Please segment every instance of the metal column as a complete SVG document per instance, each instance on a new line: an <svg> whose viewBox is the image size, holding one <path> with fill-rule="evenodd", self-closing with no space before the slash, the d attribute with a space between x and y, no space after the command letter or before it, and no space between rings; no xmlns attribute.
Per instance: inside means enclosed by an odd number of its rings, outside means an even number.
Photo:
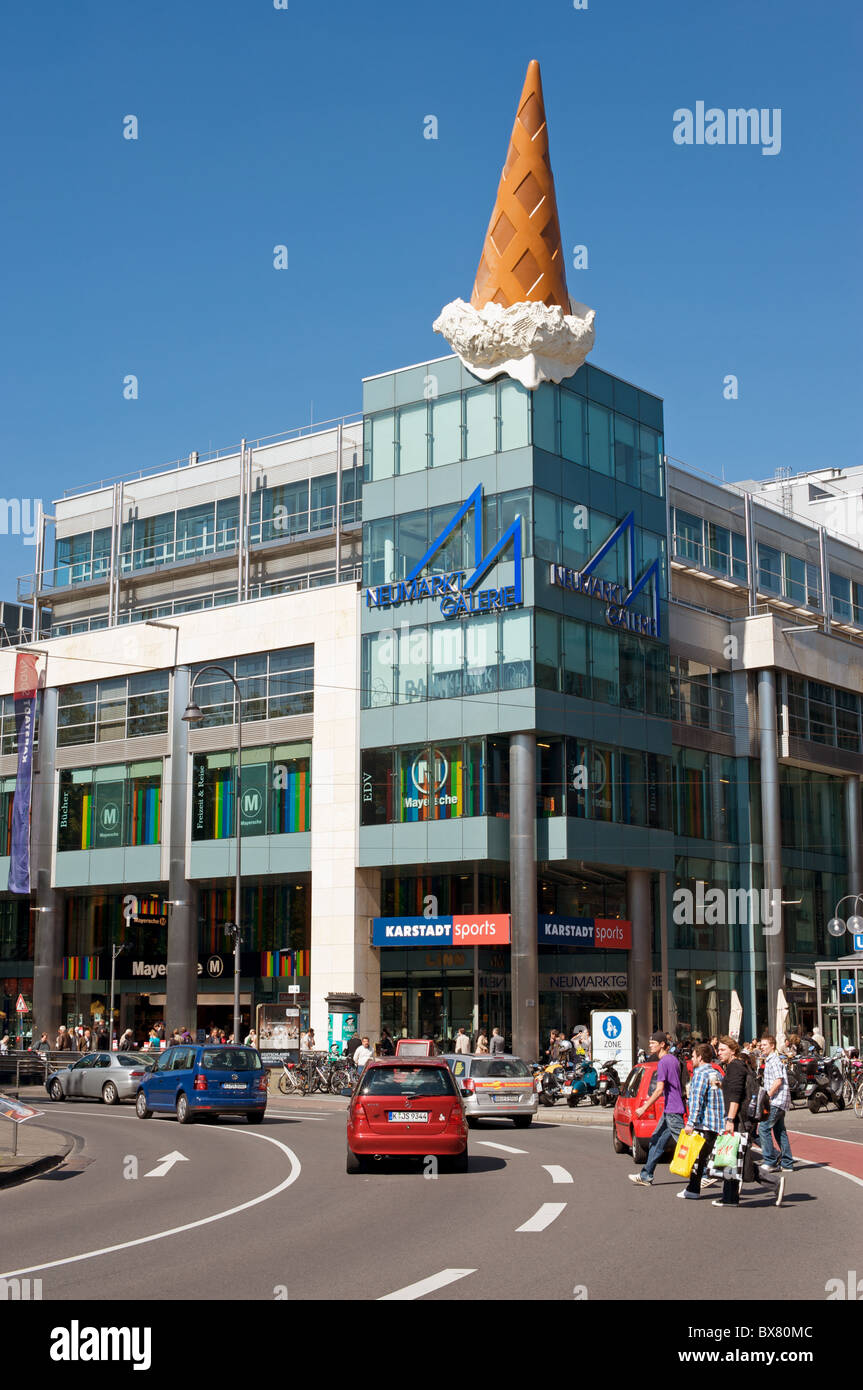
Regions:
<svg viewBox="0 0 863 1390"><path fill-rule="evenodd" d="M49 687L42 690L39 723L38 771L34 773L31 827L31 887L34 891L35 929L33 991L33 1037L44 1031L53 1039L63 1018L61 973L64 950L64 896L50 885L55 818L54 812L55 756L58 698L58 689Z"/></svg>
<svg viewBox="0 0 863 1390"><path fill-rule="evenodd" d="M240 458L239 505L238 512L238 562L237 585L237 601L241 602L243 597L244 567L245 515L246 484L245 479L246 443L245 438L241 441Z"/></svg>
<svg viewBox="0 0 863 1390"><path fill-rule="evenodd" d="M824 621L824 632L830 634L832 627L832 601L829 580L829 563L827 551L827 535L823 525L818 527L819 537L819 553L823 611Z"/></svg>
<svg viewBox="0 0 863 1390"><path fill-rule="evenodd" d="M863 893L863 855L861 851L861 828L860 779L855 774L845 779L848 870L848 892L856 894ZM857 910L856 903L853 910Z"/></svg>
<svg viewBox="0 0 863 1390"><path fill-rule="evenodd" d="M754 615L757 607L757 577L752 500L751 493L745 492L744 498L745 534L747 558L747 572L749 592L749 616Z"/></svg>
<svg viewBox="0 0 863 1390"><path fill-rule="evenodd" d="M196 887L186 878L186 846L188 767L188 725L181 717L189 702L190 672L188 667L180 666L172 674L171 729L169 860L168 873L170 906L167 946L166 1030L168 1037L174 1029L188 1028L194 1037L197 1024L197 979L198 945Z"/></svg>
<svg viewBox="0 0 863 1390"><path fill-rule="evenodd" d="M652 973L652 936L651 875L648 869L627 870L627 911L632 923L632 947L630 953L628 988L628 1006L636 1011L636 1027L637 1045L647 1053L649 1036L653 1030L651 981Z"/></svg>
<svg viewBox="0 0 863 1390"><path fill-rule="evenodd" d="M336 480L335 527L335 583L339 583L341 579L341 506L342 472L343 426L341 422L337 425L337 457Z"/></svg>
<svg viewBox="0 0 863 1390"><path fill-rule="evenodd" d="M768 1025L771 1032L776 1033L776 1012L778 991L785 988L785 943L782 898L782 851L776 717L776 690L775 673L771 668L758 672L758 720L759 728L763 867L764 887L771 905L770 922L760 922L765 939L767 991ZM755 1019L755 1025L760 1026L762 1020Z"/></svg>
<svg viewBox="0 0 863 1390"><path fill-rule="evenodd" d="M512 1047L515 1054L527 1061L537 1060L539 1053L537 906L537 888L535 830L536 802L536 740L534 734L516 734L511 737L509 760L510 782L510 856L512 932L511 951Z"/></svg>

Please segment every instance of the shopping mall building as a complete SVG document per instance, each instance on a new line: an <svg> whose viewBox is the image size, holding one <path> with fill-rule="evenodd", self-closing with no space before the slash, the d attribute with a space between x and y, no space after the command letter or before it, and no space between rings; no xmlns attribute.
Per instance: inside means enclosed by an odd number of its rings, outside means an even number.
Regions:
<svg viewBox="0 0 863 1390"><path fill-rule="evenodd" d="M295 999L323 1038L331 992L361 996L361 1026L449 1036L460 1024L511 1027L512 963L531 928L525 968L536 970L536 1027L571 1026L598 1006L633 1004L644 1019L706 1034L727 1026L733 989L742 999L746 1034L768 1018L768 970L806 1022L815 1019L814 962L848 954L852 943L825 930L840 897L861 890L863 557L858 546L788 509L785 483L748 489L708 480L667 461L661 399L592 366L532 392L509 380L480 384L454 356L365 380L362 418L65 494L45 528L38 575L20 596L52 612L51 635L30 645L45 654L32 801L30 897L0 896L0 987L10 1019L18 993L33 1001L36 1028L89 1020L105 1006L115 943L119 1026L230 1024L233 967L224 924L232 920L236 843L234 695L222 665L242 688L242 1012ZM512 919L512 944L453 942L451 934L400 935L377 947L373 919L394 925L451 918ZM15 778L14 649L2 649L1 846L8 854ZM811 492L839 493L843 474L812 474ZM844 1001L843 1032L858 1039L857 994ZM183 721L193 683L204 720Z"/></svg>
<svg viewBox="0 0 863 1390"><path fill-rule="evenodd" d="M19 993L37 1031L102 1015L114 966L120 1027L231 1025L234 966L225 925L240 918L243 1023L292 1007L326 1039L333 996L359 999L359 1028L449 1038L459 1027L500 1026L526 1056L549 1029L586 1022L592 1007L634 1007L641 1041L658 1022L686 1036L723 1031L740 1002L745 1035L775 1021L780 989L802 1024L821 1017L830 1040L859 1042L863 955L826 927L841 899L863 891L860 779L863 774L863 556L855 475L836 468L731 486L668 460L662 398L584 361L593 344L593 312L568 297L538 65L530 64L471 301L446 306L436 324L455 354L365 379L362 415L67 492L40 526L34 573L18 586L42 674L30 831L31 894L0 893L0 1001L9 1025ZM0 646L0 883L7 883L16 779L15 648ZM508 314L518 331L491 368L470 355L491 323L497 352ZM837 959L837 966L822 1002L815 997L815 962ZM235 680L242 694L242 781L238 803ZM555 350L523 351L525 325ZM239 913L233 886L242 847Z"/></svg>

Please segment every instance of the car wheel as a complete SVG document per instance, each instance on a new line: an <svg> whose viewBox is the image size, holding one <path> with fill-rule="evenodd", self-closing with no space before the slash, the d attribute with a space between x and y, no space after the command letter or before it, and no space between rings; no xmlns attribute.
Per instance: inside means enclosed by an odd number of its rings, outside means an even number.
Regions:
<svg viewBox="0 0 863 1390"><path fill-rule="evenodd" d="M618 1136L616 1127L613 1123L613 1128L612 1132L613 1138L613 1149L616 1154L620 1154L628 1152L628 1147Z"/></svg>
<svg viewBox="0 0 863 1390"><path fill-rule="evenodd" d="M529 1128L532 1122L533 1116L531 1115L513 1117L514 1127L524 1129Z"/></svg>
<svg viewBox="0 0 863 1390"><path fill-rule="evenodd" d="M348 1147L346 1155L346 1172L349 1174L357 1174L366 1171L366 1162L364 1158L356 1154Z"/></svg>
<svg viewBox="0 0 863 1390"><path fill-rule="evenodd" d="M147 1105L145 1093L141 1090L137 1094L135 1107L137 1116L142 1119L148 1119L152 1117L153 1112Z"/></svg>
<svg viewBox="0 0 863 1390"><path fill-rule="evenodd" d="M102 1096L103 1102L107 1105L112 1105L116 1104L119 1098L115 1084L110 1081L105 1083L102 1089Z"/></svg>
<svg viewBox="0 0 863 1390"><path fill-rule="evenodd" d="M260 1111L258 1112L249 1112L247 1115L247 1122L250 1124L262 1124L265 1117L265 1111Z"/></svg>
<svg viewBox="0 0 863 1390"><path fill-rule="evenodd" d="M51 1099L56 1102L60 1102L65 1099L62 1085L59 1080L55 1078L50 1084L48 1093Z"/></svg>
<svg viewBox="0 0 863 1390"><path fill-rule="evenodd" d="M648 1148L640 1138L635 1133L634 1128L632 1131L632 1153L634 1161L641 1166L645 1165L648 1155Z"/></svg>
<svg viewBox="0 0 863 1390"><path fill-rule="evenodd" d="M176 1101L176 1113L177 1119L180 1124L190 1124L193 1120L193 1114L187 1098L185 1094L181 1092Z"/></svg>

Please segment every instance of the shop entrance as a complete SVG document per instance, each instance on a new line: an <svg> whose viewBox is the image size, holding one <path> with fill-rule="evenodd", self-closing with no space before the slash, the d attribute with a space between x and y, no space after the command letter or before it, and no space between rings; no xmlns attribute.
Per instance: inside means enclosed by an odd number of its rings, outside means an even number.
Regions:
<svg viewBox="0 0 863 1390"><path fill-rule="evenodd" d="M227 1038L233 1033L234 1024L233 1015L233 999L227 995L225 1002L217 1004L197 1004L197 1026L199 1039L202 1033L207 1037L214 1027L224 1032ZM237 1041L241 1043L250 1031L250 1008L248 1004L241 1001L240 1015L241 1021L241 1036Z"/></svg>
<svg viewBox="0 0 863 1390"><path fill-rule="evenodd" d="M460 1026L471 1032L473 1024L473 985L459 984L438 980L431 984L418 987L384 988L381 995L381 1011L382 1025L388 1027L393 1036L430 1037L439 1041L453 1039Z"/></svg>

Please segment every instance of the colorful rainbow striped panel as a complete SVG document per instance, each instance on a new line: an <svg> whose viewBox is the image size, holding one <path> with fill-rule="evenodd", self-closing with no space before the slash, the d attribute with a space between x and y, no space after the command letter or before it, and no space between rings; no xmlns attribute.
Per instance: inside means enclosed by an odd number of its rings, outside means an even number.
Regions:
<svg viewBox="0 0 863 1390"><path fill-rule="evenodd" d="M100 978L99 965L99 956L91 955L92 956L64 957L63 962L63 979L68 981L75 980L96 980Z"/></svg>

